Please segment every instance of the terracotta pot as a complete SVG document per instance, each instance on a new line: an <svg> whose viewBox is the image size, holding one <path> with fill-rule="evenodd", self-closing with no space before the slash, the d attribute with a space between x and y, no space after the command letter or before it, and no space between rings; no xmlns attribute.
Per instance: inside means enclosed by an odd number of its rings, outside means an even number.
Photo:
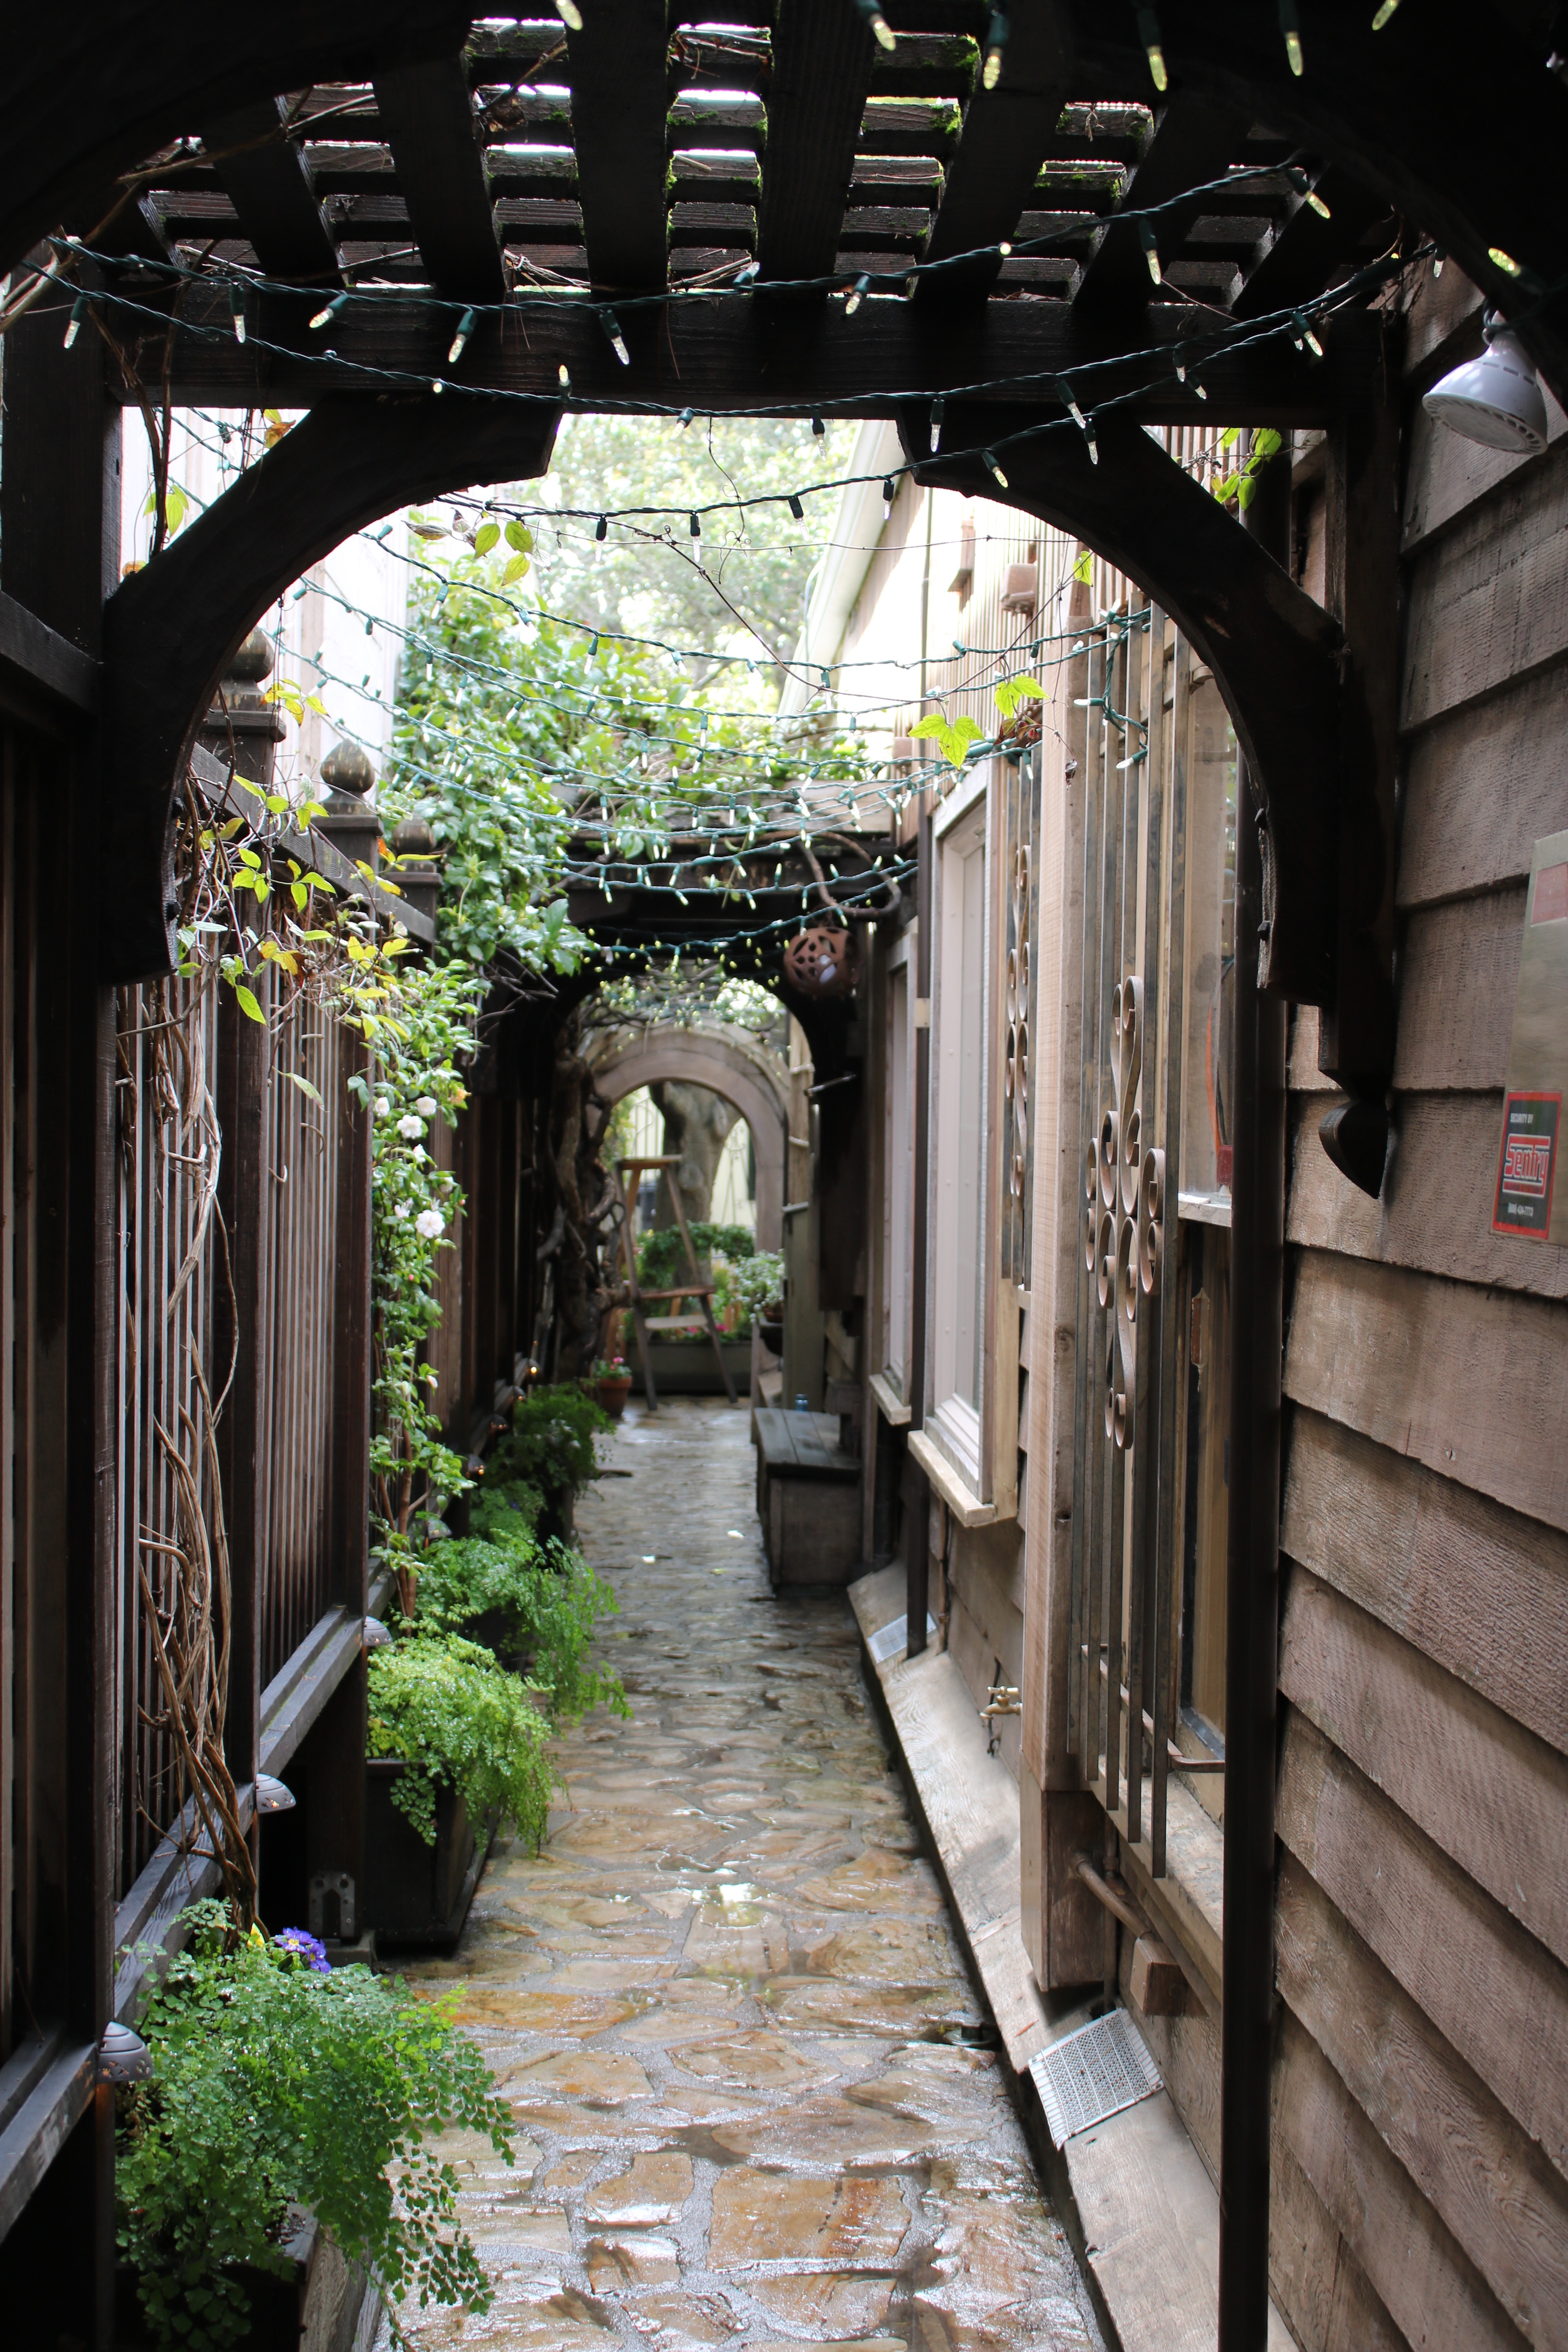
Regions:
<svg viewBox="0 0 1568 2352"><path fill-rule="evenodd" d="M598 1401L602 1408L612 1419L619 1420L622 1416L626 1399L633 1384L629 1371L624 1377L600 1380L597 1385Z"/></svg>

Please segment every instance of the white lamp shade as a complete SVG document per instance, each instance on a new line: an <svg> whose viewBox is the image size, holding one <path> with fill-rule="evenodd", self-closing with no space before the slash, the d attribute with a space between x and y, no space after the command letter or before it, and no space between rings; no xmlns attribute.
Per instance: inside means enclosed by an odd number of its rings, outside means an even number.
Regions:
<svg viewBox="0 0 1568 2352"><path fill-rule="evenodd" d="M1532 364L1513 333L1499 329L1480 356L1453 371L1424 396L1426 411L1452 429L1487 447L1519 455L1539 453L1548 445L1546 406Z"/></svg>

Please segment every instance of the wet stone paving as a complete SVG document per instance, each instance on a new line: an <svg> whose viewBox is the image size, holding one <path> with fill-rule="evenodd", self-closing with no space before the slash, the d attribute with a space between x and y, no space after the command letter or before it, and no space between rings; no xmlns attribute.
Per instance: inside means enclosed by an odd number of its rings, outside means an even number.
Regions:
<svg viewBox="0 0 1568 2352"><path fill-rule="evenodd" d="M1099 2346L1066 2237L1044 2199L938 1887L862 1688L855 1622L840 1593L773 1597L757 1535L747 1409L682 1399L649 1416L630 1406L608 1458L632 1476L603 1479L579 1509L580 1541L621 1601L605 1647L627 1685L632 1720L596 1712L561 1741L564 1790L542 1854L497 1845L456 1955L406 1970L422 1986L452 1986L516 2120L516 2168L466 2135L445 2144L463 2183L463 2215L496 2289L486 2315L405 2309L403 2325L417 2347L509 2346L529 2352L832 2344L841 2352Z"/></svg>

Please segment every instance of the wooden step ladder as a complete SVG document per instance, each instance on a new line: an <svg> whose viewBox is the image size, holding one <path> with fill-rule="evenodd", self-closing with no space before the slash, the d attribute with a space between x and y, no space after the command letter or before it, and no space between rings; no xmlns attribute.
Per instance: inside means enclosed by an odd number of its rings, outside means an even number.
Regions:
<svg viewBox="0 0 1568 2352"><path fill-rule="evenodd" d="M649 1331L697 1330L705 1328L711 1341L729 1402L733 1407L738 1398L711 1307L713 1286L702 1280L679 1189L672 1177L668 1189L693 1279L672 1288L640 1290L636 1265L635 1224L636 1192L642 1174L650 1171L671 1171L680 1165L679 1154L650 1158L621 1159L615 1163L622 1184L624 1211L620 1227L630 1306L644 1373L646 1399L650 1412L658 1409L648 1338ZM677 1301L695 1297L700 1312L647 1317L644 1303Z"/></svg>

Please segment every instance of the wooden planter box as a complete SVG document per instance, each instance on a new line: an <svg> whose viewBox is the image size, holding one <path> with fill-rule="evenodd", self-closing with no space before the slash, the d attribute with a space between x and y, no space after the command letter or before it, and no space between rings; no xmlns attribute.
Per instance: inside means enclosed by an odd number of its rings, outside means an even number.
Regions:
<svg viewBox="0 0 1568 2352"><path fill-rule="evenodd" d="M490 1840L488 1826L482 1842L476 1837L461 1797L438 1784L436 1792L437 1843L429 1847L394 1801L393 1790L407 1768L398 1759L367 1759L365 1795L365 1898L362 1919L381 1942L451 1948L460 1934Z"/></svg>
<svg viewBox="0 0 1568 2352"><path fill-rule="evenodd" d="M658 1396L688 1394L723 1395L724 1390L710 1341L704 1335L698 1342L652 1342L650 1349L653 1377ZM725 1339L721 1345L739 1397L743 1397L749 1392L752 1349L749 1336L743 1339ZM639 1356L633 1362L634 1388L637 1394L645 1392Z"/></svg>
<svg viewBox="0 0 1568 2352"><path fill-rule="evenodd" d="M239 2273L251 2300L251 2321L240 2352L361 2352L372 2343L381 2306L379 2293L358 2264L352 2264L319 2228L313 2215L300 2210L295 2228L282 2248L290 2266L286 2274L243 2266ZM121 2264L115 2273L115 2345L118 2352L151 2352L153 2338L145 2330L135 2271Z"/></svg>

